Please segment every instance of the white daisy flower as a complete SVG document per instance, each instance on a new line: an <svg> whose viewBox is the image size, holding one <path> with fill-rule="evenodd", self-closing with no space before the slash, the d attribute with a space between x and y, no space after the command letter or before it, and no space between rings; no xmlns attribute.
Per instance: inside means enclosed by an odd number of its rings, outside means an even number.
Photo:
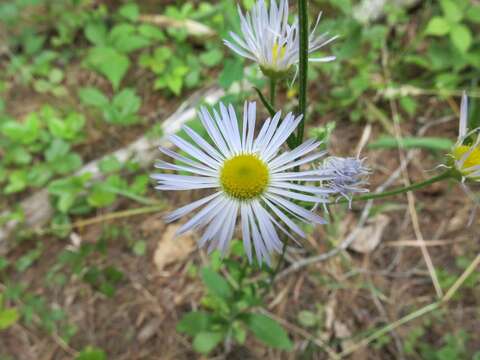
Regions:
<svg viewBox="0 0 480 360"><path fill-rule="evenodd" d="M163 173L151 176L158 182L157 190L179 190L212 189L213 193L176 210L167 216L167 222L175 221L195 210L200 209L194 216L179 228L178 234L203 227L204 231L199 241L199 246L209 245L209 250L218 249L225 253L234 234L236 222L240 218L243 241L246 254L252 262L252 247L260 264L264 260L269 264L271 252L282 252L282 241L279 236L278 230L293 239L293 235L306 236L296 221L312 224L325 224L324 218L300 206L298 202L327 204L331 189L319 185L332 179L330 172L313 169L296 172L295 167L307 165L324 156L325 152L314 152L321 143L314 140L308 140L293 150L282 152L282 145L295 130L302 118L289 113L282 121L280 112L265 121L255 139L254 134L256 119L256 103L245 103L243 120L240 127L233 106L220 104L220 113L213 109L213 116L204 108L200 109L199 117L209 136L210 143L189 127L183 127L192 141L187 141L176 135L170 136L171 141L188 156L160 147L163 153L178 161L174 164L160 160L155 166L160 169L186 172L190 175Z"/></svg>
<svg viewBox="0 0 480 360"><path fill-rule="evenodd" d="M455 168L461 175L463 179L467 179L475 181L480 181L480 127L471 131L468 131L468 97L464 91L462 98L460 115L459 134L457 142L452 151L453 162ZM471 144L467 144L468 139L474 135L478 133L475 141Z"/></svg>
<svg viewBox="0 0 480 360"><path fill-rule="evenodd" d="M240 8L238 9L241 22L241 35L229 32L233 41L224 40L225 45L241 56L257 62L265 75L271 77L282 77L287 75L291 68L299 62L299 23L297 18L291 26L288 22L289 10L288 0L281 0L277 7L277 0L271 0L269 10L264 0L258 0L253 6L252 10L244 15ZM337 36L329 38L327 33L319 35L314 35L322 14L320 14L309 38L309 53L313 53L337 38ZM329 56L318 58L308 58L313 62L329 62L335 60L335 56Z"/></svg>

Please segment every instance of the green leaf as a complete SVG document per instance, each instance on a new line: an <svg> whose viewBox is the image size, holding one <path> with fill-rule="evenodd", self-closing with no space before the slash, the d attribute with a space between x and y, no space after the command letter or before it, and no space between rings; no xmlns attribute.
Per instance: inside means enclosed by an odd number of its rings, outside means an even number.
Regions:
<svg viewBox="0 0 480 360"><path fill-rule="evenodd" d="M192 312L185 314L182 318L178 323L176 328L178 332L188 334L186 335L194 336L201 332L207 331L212 322L212 316L205 312L198 311L196 312Z"/></svg>
<svg viewBox="0 0 480 360"><path fill-rule="evenodd" d="M141 24L137 29L139 34L147 38L158 41L163 41L165 40L165 36L163 32L158 28L155 26L148 24Z"/></svg>
<svg viewBox="0 0 480 360"><path fill-rule="evenodd" d="M2 134L10 139L16 142L23 144L31 144L36 141L40 134L40 122L36 113L32 113L28 115L24 123L22 123L15 121L6 121L0 129Z"/></svg>
<svg viewBox="0 0 480 360"><path fill-rule="evenodd" d="M200 60L203 64L207 66L212 67L219 64L222 60L224 55L222 51L218 49L213 49L200 55Z"/></svg>
<svg viewBox="0 0 480 360"><path fill-rule="evenodd" d="M223 339L223 334L219 332L201 332L194 337L193 346L194 350L202 354L207 354L213 350Z"/></svg>
<svg viewBox="0 0 480 360"><path fill-rule="evenodd" d="M137 20L139 16L139 9L137 4L133 3L129 3L124 5L118 10L119 15L120 15L129 20L133 22Z"/></svg>
<svg viewBox="0 0 480 360"><path fill-rule="evenodd" d="M94 87L84 87L79 90L79 96L81 101L86 105L103 108L109 104L109 99L98 89Z"/></svg>
<svg viewBox="0 0 480 360"><path fill-rule="evenodd" d="M470 7L466 13L466 18L470 21L475 23L480 24L480 5L474 5Z"/></svg>
<svg viewBox="0 0 480 360"><path fill-rule="evenodd" d="M104 351L98 348L92 347L89 346L82 351L80 353L75 359L76 360L107 360L107 357Z"/></svg>
<svg viewBox="0 0 480 360"><path fill-rule="evenodd" d="M0 331L8 328L13 325L17 322L19 318L19 314L17 309L15 308L10 308L12 309L7 309L1 310L0 308Z"/></svg>
<svg viewBox="0 0 480 360"><path fill-rule="evenodd" d="M204 268L202 271L202 279L206 286L209 292L213 295L226 300L227 299L231 298L232 294L231 288L227 281L220 275L209 268Z"/></svg>
<svg viewBox="0 0 480 360"><path fill-rule="evenodd" d="M130 61L129 58L115 49L110 47L95 47L89 51L86 61L87 66L88 66L106 77L111 83L114 89L117 90L130 65Z"/></svg>
<svg viewBox="0 0 480 360"><path fill-rule="evenodd" d="M444 138L426 137L404 137L400 143L400 147L407 149L414 148L423 148L431 150L435 150L446 151L450 150L453 146L453 142L449 139ZM388 136L383 136L376 141L370 144L368 148L375 149L390 149L398 147L396 138Z"/></svg>
<svg viewBox="0 0 480 360"><path fill-rule="evenodd" d="M112 204L116 199L116 194L109 190L106 184L101 183L99 184L95 184L92 188L91 192L87 199L89 205L93 207L100 208L108 206Z"/></svg>
<svg viewBox="0 0 480 360"><path fill-rule="evenodd" d="M472 34L469 28L462 24L457 24L452 27L450 34L450 38L453 43L459 50L463 52L467 52L470 47L471 47L473 39Z"/></svg>
<svg viewBox="0 0 480 360"><path fill-rule="evenodd" d="M111 31L109 35L110 44L119 51L123 53L128 53L145 47L150 44L150 40L144 36L136 34L136 29L133 25L129 24L119 24L114 27Z"/></svg>
<svg viewBox="0 0 480 360"><path fill-rule="evenodd" d="M29 185L35 187L41 187L45 185L49 181L53 175L53 173L48 165L49 164L42 163L36 164L30 168L27 176L27 180Z"/></svg>
<svg viewBox="0 0 480 360"><path fill-rule="evenodd" d="M463 17L463 13L458 1L446 0L440 0L440 4L444 15L446 19L452 22L459 22Z"/></svg>
<svg viewBox="0 0 480 360"><path fill-rule="evenodd" d="M42 254L42 250L41 248L37 248L28 252L28 253L22 256L16 261L15 266L16 270L20 272L22 272L29 268L41 255Z"/></svg>
<svg viewBox="0 0 480 360"><path fill-rule="evenodd" d="M243 61L236 59L227 59L225 62L225 66L219 77L219 85L225 89L228 89L232 84L243 79L244 75L244 70Z"/></svg>
<svg viewBox="0 0 480 360"><path fill-rule="evenodd" d="M106 26L103 22L100 22L96 23L92 23L88 24L85 28L85 37L93 44L97 46L103 46L107 45L107 30Z"/></svg>
<svg viewBox="0 0 480 360"><path fill-rule="evenodd" d="M26 188L28 184L27 179L27 174L26 170L17 170L10 173L8 180L10 181L4 190L4 193L7 194L17 193L22 191Z"/></svg>
<svg viewBox="0 0 480 360"><path fill-rule="evenodd" d="M132 115L137 113L141 106L141 99L136 94L134 89L124 89L114 97L113 102L112 102L115 107L120 110L120 113L124 116Z"/></svg>
<svg viewBox="0 0 480 360"><path fill-rule="evenodd" d="M430 35L438 36L442 36L448 34L450 31L450 24L445 18L441 17L433 17L429 22L425 30L425 34Z"/></svg>
<svg viewBox="0 0 480 360"><path fill-rule="evenodd" d="M287 334L283 328L274 320L267 316L262 314L248 314L246 321L248 327L260 341L271 347L286 350L291 350L293 346Z"/></svg>
<svg viewBox="0 0 480 360"><path fill-rule="evenodd" d="M100 169L102 173L107 173L116 172L122 169L122 163L114 156L108 156L100 161L99 165L99 169Z"/></svg>
<svg viewBox="0 0 480 360"><path fill-rule="evenodd" d="M141 100L135 93L134 89L124 89L114 97L111 106L106 107L103 112L106 121L111 123L123 125L128 125L136 123L139 119L137 113L141 106Z"/></svg>

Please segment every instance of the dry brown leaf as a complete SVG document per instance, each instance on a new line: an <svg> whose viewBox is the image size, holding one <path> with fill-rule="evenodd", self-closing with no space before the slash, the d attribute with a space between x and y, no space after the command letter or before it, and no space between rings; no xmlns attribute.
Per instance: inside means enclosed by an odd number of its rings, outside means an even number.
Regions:
<svg viewBox="0 0 480 360"><path fill-rule="evenodd" d="M179 236L174 236L180 225L168 225L165 230L162 237L159 241L154 254L154 262L158 270L161 271L167 266L175 262L182 261L188 257L191 252L195 249L195 242L190 233Z"/></svg>
<svg viewBox="0 0 480 360"><path fill-rule="evenodd" d="M361 228L355 230L355 239L351 245L350 244L350 249L360 253L370 253L377 247L381 240L384 231L386 227L390 222L390 218L383 214L378 214L375 218L368 221L367 225Z"/></svg>

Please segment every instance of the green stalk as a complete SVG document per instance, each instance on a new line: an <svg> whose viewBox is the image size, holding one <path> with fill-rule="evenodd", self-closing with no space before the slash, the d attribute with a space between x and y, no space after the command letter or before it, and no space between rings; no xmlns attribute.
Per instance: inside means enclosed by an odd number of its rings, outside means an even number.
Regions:
<svg viewBox="0 0 480 360"><path fill-rule="evenodd" d="M352 201L364 201L383 198L393 196L404 193L420 189L430 185L437 182L442 181L449 178L454 178L450 170L421 182L415 183L410 185L410 186L394 189L390 191L379 193L370 194L361 196L353 197ZM350 202L346 199L340 199L336 204Z"/></svg>
<svg viewBox="0 0 480 360"><path fill-rule="evenodd" d="M273 77L271 77L270 80L270 104L273 109L275 109L276 101L275 103L276 97L276 86L277 80Z"/></svg>
<svg viewBox="0 0 480 360"><path fill-rule="evenodd" d="M305 123L306 119L307 91L308 59L308 46L309 42L308 37L309 36L308 29L308 0L298 0L299 20L299 35L300 39L299 44L299 100L298 102L299 106L298 110L299 114L303 114L303 118L299 125L298 131L296 139L293 143L292 149L298 146L303 142ZM285 240L283 247L281 256L273 272L270 277L270 281L266 291L266 295L271 290L274 281L285 259L287 244L287 240ZM299 166L294 170L299 172ZM272 97L271 104L274 106ZM272 88L272 82L271 84L271 90Z"/></svg>
<svg viewBox="0 0 480 360"><path fill-rule="evenodd" d="M297 137L297 146L303 142L305 123L307 119L306 113L307 101L307 88L308 66L309 35L308 30L308 0L298 0L299 22L299 39L300 37L299 45L300 49L299 56L299 105L298 112L303 115L303 118L299 125Z"/></svg>

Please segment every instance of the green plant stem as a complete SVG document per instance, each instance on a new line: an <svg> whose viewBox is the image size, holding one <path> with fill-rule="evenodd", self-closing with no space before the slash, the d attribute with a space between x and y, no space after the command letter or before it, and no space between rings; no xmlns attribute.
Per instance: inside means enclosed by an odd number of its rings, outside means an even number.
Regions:
<svg viewBox="0 0 480 360"><path fill-rule="evenodd" d="M308 46L309 42L308 37L309 36L308 29L308 0L298 0L299 22L299 35L300 39L299 44L299 105L298 113L303 115L303 118L299 125L297 136L294 146L291 146L292 149L300 145L303 141L306 116L307 90L308 62ZM283 246L281 256L274 270L271 274L270 279L266 292L267 293L271 290L274 281L285 259L287 244L287 240L285 240ZM295 171L299 171L299 167L295 167ZM271 103L274 106L272 99Z"/></svg>
<svg viewBox="0 0 480 360"><path fill-rule="evenodd" d="M396 195L416 190L423 188L437 182L442 181L446 179L454 177L451 171L447 171L436 176L430 178L424 181L412 184L410 186L399 188L389 191L353 197L352 201L364 201L376 199L379 199ZM341 199L333 204L342 204L347 203L350 201L347 199Z"/></svg>
<svg viewBox="0 0 480 360"><path fill-rule="evenodd" d="M273 109L275 109L276 103L276 87L277 81L275 78L271 77L270 80L270 104Z"/></svg>
<svg viewBox="0 0 480 360"><path fill-rule="evenodd" d="M309 36L308 29L308 0L298 0L299 22L299 39L300 37L299 46L300 48L299 55L299 114L303 114L303 118L299 125L297 137L297 146L303 142L305 123L307 119L306 113L307 101L307 88L308 66Z"/></svg>

